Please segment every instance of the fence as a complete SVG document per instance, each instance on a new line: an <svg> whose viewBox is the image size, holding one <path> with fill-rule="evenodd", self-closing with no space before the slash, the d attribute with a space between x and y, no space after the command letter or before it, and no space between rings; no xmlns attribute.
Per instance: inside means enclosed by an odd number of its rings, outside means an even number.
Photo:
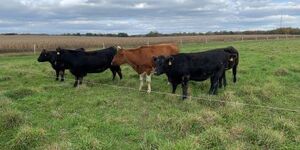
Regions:
<svg viewBox="0 0 300 150"><path fill-rule="evenodd" d="M111 46L119 45L125 47L136 47L142 45L146 45L162 43L177 43L178 45L182 45L185 43L198 43L221 42L237 41L256 40L272 40L293 39L300 38L300 35L208 35L206 36L179 36L157 37L92 37L64 36L0 36L0 53L23 52L31 52L35 53L44 49L54 49L58 47L71 48L78 48L83 47L87 49L103 48Z"/></svg>

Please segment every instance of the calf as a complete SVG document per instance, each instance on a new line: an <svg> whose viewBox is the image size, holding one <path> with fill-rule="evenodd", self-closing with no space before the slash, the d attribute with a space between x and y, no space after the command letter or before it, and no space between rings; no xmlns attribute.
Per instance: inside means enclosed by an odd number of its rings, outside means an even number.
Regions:
<svg viewBox="0 0 300 150"><path fill-rule="evenodd" d="M62 61L61 62L69 67L71 73L75 76L75 80L74 87L78 87L78 84L82 84L83 77L87 75L87 73L99 73L104 71L109 68L112 71L113 75L113 79L115 79L116 73L119 75L120 79L122 79L122 75L120 66L116 65L111 65L112 60L114 56L117 52L117 49L114 47L110 47L105 49L87 52L81 51L72 51L59 48L57 49L57 53L59 56L59 61Z"/></svg>
<svg viewBox="0 0 300 150"><path fill-rule="evenodd" d="M46 61L50 62L51 65L54 70L55 70L56 74L56 79L58 82L59 78L59 74L61 77L60 81L64 81L64 79L65 69L69 69L69 68L59 61L58 62L57 52L55 51L48 51L44 49L43 49L39 57L38 56L38 61L41 62L48 62ZM85 49L83 48L80 48L75 50L79 51L85 51Z"/></svg>
<svg viewBox="0 0 300 150"><path fill-rule="evenodd" d="M112 64L117 65L128 64L139 74L140 78L140 83L139 90L141 90L143 86L143 82L145 75L146 77L146 81L148 85L148 89L147 92L150 93L151 91L151 78L152 72L154 68L154 63L152 59L153 56L160 56L158 55L168 56L173 54L177 54L179 50L178 49L176 45L172 44L156 44L158 45L143 46L133 49L128 49L126 50L121 48L119 49L117 54L113 59Z"/></svg>
<svg viewBox="0 0 300 150"><path fill-rule="evenodd" d="M164 73L167 75L169 81L172 85L172 93L175 93L178 83L182 85L183 94L182 98L184 99L187 98L187 94L188 84L189 80L199 81L203 81L209 78L211 82L211 86L208 94L217 94L217 92L219 81L223 76L226 68L232 64L229 64L231 54L225 51L215 50L210 51L194 53L183 53L166 57L165 56L153 57L153 62L154 60L156 66L155 71L155 75L160 75Z"/></svg>

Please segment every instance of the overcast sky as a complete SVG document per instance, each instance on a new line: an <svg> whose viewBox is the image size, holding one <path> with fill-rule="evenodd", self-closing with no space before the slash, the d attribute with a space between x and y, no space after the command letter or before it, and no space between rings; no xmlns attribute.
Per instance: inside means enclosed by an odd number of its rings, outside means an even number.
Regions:
<svg viewBox="0 0 300 150"><path fill-rule="evenodd" d="M0 11L0 33L14 32L21 33L46 33L55 34L60 33L77 32L84 33L88 32L99 33L109 33L126 32L130 34L142 34L151 31L158 31L163 33L182 32L201 32L227 30L261 30L279 28L282 16L282 26L300 27L300 0L126 0L32 0L1 0Z"/></svg>

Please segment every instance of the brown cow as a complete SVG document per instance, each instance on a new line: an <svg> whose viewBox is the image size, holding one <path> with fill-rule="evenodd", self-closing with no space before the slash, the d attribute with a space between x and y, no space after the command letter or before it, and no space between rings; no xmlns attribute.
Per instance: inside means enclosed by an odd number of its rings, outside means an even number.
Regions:
<svg viewBox="0 0 300 150"><path fill-rule="evenodd" d="M139 74L140 78L140 85L139 90L142 90L143 85L143 81L146 75L146 81L148 85L148 89L147 92L150 93L151 91L151 77L154 66L153 57L156 56L162 56L160 55L167 56L176 54L179 52L178 47L174 44L156 44L158 45L142 46L138 48L130 49L126 49L126 50L119 47L117 54L114 57L111 64L116 65L128 64Z"/></svg>

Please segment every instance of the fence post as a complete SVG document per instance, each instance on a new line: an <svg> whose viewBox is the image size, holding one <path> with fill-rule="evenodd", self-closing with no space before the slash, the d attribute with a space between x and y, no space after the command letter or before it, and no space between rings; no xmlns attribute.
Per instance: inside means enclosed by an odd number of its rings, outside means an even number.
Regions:
<svg viewBox="0 0 300 150"><path fill-rule="evenodd" d="M268 41L269 39L268 35L267 37L266 37Z"/></svg>
<svg viewBox="0 0 300 150"><path fill-rule="evenodd" d="M277 40L279 40L279 36L277 36Z"/></svg>
<svg viewBox="0 0 300 150"><path fill-rule="evenodd" d="M286 36L286 41L288 39L288 35L286 33L285 38Z"/></svg>
<svg viewBox="0 0 300 150"><path fill-rule="evenodd" d="M183 45L183 41L184 40L180 39L180 44L182 48Z"/></svg>
<svg viewBox="0 0 300 150"><path fill-rule="evenodd" d="M103 45L103 49L105 49L105 43L103 43L102 47Z"/></svg>
<svg viewBox="0 0 300 150"><path fill-rule="evenodd" d="M242 41L244 41L244 36L242 34L241 38L242 36Z"/></svg>
<svg viewBox="0 0 300 150"><path fill-rule="evenodd" d="M206 36L205 37L205 43L208 43L208 40Z"/></svg>
<svg viewBox="0 0 300 150"><path fill-rule="evenodd" d="M147 40L147 44L149 47L150 43L149 40Z"/></svg>
<svg viewBox="0 0 300 150"><path fill-rule="evenodd" d="M36 44L34 44L33 49L34 54L36 54Z"/></svg>

